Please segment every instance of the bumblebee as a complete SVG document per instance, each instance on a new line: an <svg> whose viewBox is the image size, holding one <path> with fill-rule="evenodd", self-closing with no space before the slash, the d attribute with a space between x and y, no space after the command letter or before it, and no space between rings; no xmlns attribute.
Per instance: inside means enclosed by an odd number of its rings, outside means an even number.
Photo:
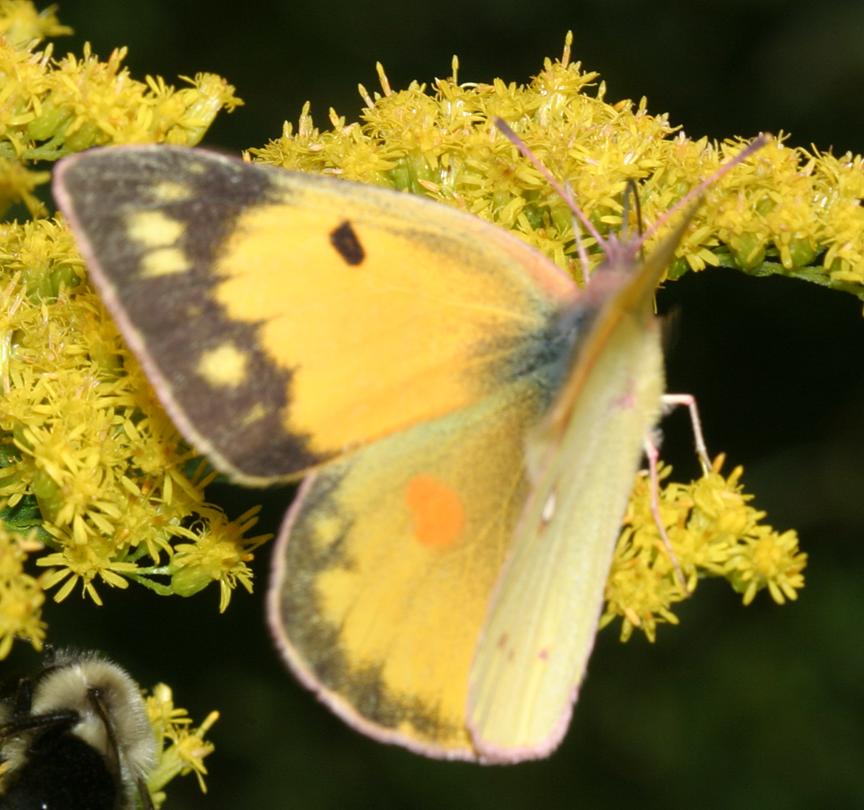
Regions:
<svg viewBox="0 0 864 810"><path fill-rule="evenodd" d="M145 779L155 763L156 747L139 686L124 669L98 653L60 650L50 653L42 669L33 676L21 679L0 703L0 810L153 810Z"/></svg>

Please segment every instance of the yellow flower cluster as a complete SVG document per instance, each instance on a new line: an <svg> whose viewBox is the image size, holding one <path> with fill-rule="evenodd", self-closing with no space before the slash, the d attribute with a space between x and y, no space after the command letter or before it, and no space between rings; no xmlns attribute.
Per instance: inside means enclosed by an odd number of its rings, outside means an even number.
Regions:
<svg viewBox="0 0 864 810"><path fill-rule="evenodd" d="M39 15L28 0L4 0L0 5L0 209L0 215L16 202L24 202L32 216L45 215L44 207L32 191L50 177L50 173L29 167L35 161L56 160L62 155L105 144L160 142L197 145L221 108L231 111L242 102L234 94L234 88L216 75L203 73L182 80L190 86L177 90L159 77L148 77L142 82L133 79L123 65L126 51L119 47L103 62L86 45L80 58L70 54L56 61L51 44L39 51L41 38L70 32L58 23L51 8Z"/></svg>
<svg viewBox="0 0 864 810"><path fill-rule="evenodd" d="M157 740L158 760L148 779L148 789L155 806L160 808L166 798L163 788L178 775L195 774L201 790L206 793L204 778L208 774L203 761L214 749L213 744L205 740L204 736L219 718L218 712L211 712L200 725L192 728L192 722L185 710L174 706L172 689L164 684L158 684L146 700L149 721Z"/></svg>
<svg viewBox="0 0 864 810"><path fill-rule="evenodd" d="M359 122L350 123L330 110L328 130L317 129L306 106L296 128L287 122L281 137L249 152L256 160L292 169L337 174L345 178L410 190L465 209L513 231L561 265L572 268L576 258L570 210L544 179L504 138L496 137L489 122L496 116L505 120L555 176L567 182L573 195L602 234L621 229L622 197L629 180L637 183L645 225L653 223L688 191L741 148L740 139L717 144L704 139L690 140L663 115L648 114L646 101L608 103L605 85L570 59L570 35L560 61L546 60L543 70L527 85L503 82L459 84L455 58L451 76L427 86L413 81L406 90L393 91L380 65L381 93L359 89L366 105ZM864 297L864 179L861 156L846 155L841 157L785 147L781 135L712 188L678 252L679 259L668 272L669 278L715 265L733 266L756 275L777 273L804 279ZM595 245L591 258L598 263L603 255Z"/></svg>
<svg viewBox="0 0 864 810"><path fill-rule="evenodd" d="M0 659L7 657L16 638L41 650L47 629L40 613L48 590L59 602L77 586L99 604L98 584L125 588L130 579L161 593L191 593L216 580L222 585L220 608L226 608L231 588L239 583L251 591L251 574L247 566L254 548L268 538L244 538L255 522L255 509L233 522L203 498L203 488L215 475L182 444L85 277L84 269L67 228L49 218L34 191L51 176L32 165L98 144L166 141L195 145L220 109L239 105L231 87L217 76L202 73L177 92L158 77L135 82L122 66L124 50L117 50L103 63L86 48L83 56L53 60L51 46L38 50L41 38L69 33L50 8L40 13L26 0L0 0L0 214L21 202L33 219L0 223ZM184 710L174 708L170 688L160 685L148 701L152 724L163 753L149 783L158 805L164 797L162 789L177 774L195 772L203 790L204 758L213 748L202 738L218 716L214 712L195 730Z"/></svg>
<svg viewBox="0 0 864 810"><path fill-rule="evenodd" d="M794 599L802 586L806 555L799 551L795 531L780 533L760 522L766 516L749 505L753 497L743 493L740 484L742 469L738 466L727 478L720 474L723 456L716 459L711 470L691 484L668 483L660 494L659 512L672 550L666 549L651 511L651 483L646 475L640 476L632 494L622 533L616 548L606 590L606 607L601 620L601 628L618 617L622 618L621 639L626 641L639 628L653 642L659 622L678 623L670 607L693 594L700 580L706 577L725 577L743 596L744 604L749 604L760 589L767 588L777 604ZM663 467L659 476L667 478L672 469Z"/></svg>
<svg viewBox="0 0 864 810"><path fill-rule="evenodd" d="M38 528L46 548L35 564L51 569L38 581L46 591L59 586L54 598L61 601L77 586L99 605L98 583L124 589L130 579L161 593L193 594L215 580L222 584L220 607L227 607L231 588L238 582L251 591L251 574L247 565L254 549L268 538L243 536L255 523L255 510L229 522L220 509L205 502L202 490L214 475L183 443L158 403L138 365L133 361L96 295L84 281L83 269L66 229L53 220L0 225L0 304L0 382L4 396L0 417L0 446L4 454L0 475L0 517L21 529Z"/></svg>
<svg viewBox="0 0 864 810"><path fill-rule="evenodd" d="M0 514L6 527L20 531L35 529L44 548L35 565L50 569L35 581L8 579L0 585L0 605L6 606L7 620L0 628L0 657L6 654L15 635L39 646L44 633L39 612L42 590L56 589L55 599L62 600L77 586L99 604L98 584L124 588L130 579L161 593L192 594L214 580L222 584L220 605L223 610L236 583L252 589L248 563L255 547L268 538L242 536L256 523L254 510L231 523L220 510L204 501L203 488L214 475L182 443L86 280L84 270L67 228L53 219L0 224L0 454ZM201 74L177 92L158 77L136 82L122 66L123 50L117 50L103 63L86 48L82 58L53 59L50 47L36 49L43 35L66 33L50 9L38 15L28 1L8 0L0 4L0 76L4 98L0 110L0 207L23 201L34 216L42 210L31 190L50 173L30 170L29 164L99 144L156 141L196 144L221 108L232 109L239 103L230 85L217 76ZM25 583L41 597L37 600L24 587Z"/></svg>
<svg viewBox="0 0 864 810"><path fill-rule="evenodd" d="M42 544L33 539L33 533L19 532L0 524L0 660L8 656L15 638L27 641L37 649L41 648L45 634L45 625L41 618L41 610L44 599L44 583L27 572L26 565L30 555L42 549Z"/></svg>

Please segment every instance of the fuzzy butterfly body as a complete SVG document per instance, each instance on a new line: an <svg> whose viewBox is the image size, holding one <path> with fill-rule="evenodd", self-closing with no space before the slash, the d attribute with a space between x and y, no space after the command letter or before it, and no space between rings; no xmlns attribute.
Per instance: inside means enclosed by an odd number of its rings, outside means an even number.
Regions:
<svg viewBox="0 0 864 810"><path fill-rule="evenodd" d="M176 424L191 443L238 483L262 485L306 476L278 538L268 603L272 633L293 671L344 719L368 734L434 756L506 763L548 754L561 740L591 651L610 559L645 437L659 418L663 381L661 348L651 309L652 294L687 224L682 225L642 264L630 249L619 252L582 295L559 268L508 233L467 214L411 195L249 164L199 150L150 146L108 148L65 159L58 167L53 188L98 289Z"/></svg>

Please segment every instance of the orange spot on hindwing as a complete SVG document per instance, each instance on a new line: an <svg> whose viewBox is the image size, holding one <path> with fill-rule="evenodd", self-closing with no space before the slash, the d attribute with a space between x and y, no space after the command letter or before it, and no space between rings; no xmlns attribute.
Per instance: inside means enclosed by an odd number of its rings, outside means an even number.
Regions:
<svg viewBox="0 0 864 810"><path fill-rule="evenodd" d="M465 523L465 513L462 500L458 493L440 480L428 475L417 475L408 482L405 491L405 501L411 513L414 529L414 536L423 545L435 548L446 548L456 542L461 534Z"/></svg>

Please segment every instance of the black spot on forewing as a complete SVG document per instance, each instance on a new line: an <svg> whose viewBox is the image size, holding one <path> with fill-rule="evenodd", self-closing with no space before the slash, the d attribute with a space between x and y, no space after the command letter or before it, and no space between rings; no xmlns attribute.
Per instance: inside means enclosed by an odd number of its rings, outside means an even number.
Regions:
<svg viewBox="0 0 864 810"><path fill-rule="evenodd" d="M251 477L282 478L321 460L309 451L304 437L286 433L282 420L290 398L291 371L278 367L258 345L258 324L229 319L211 292L221 280L216 274L216 261L226 239L236 231L238 218L252 207L285 202L291 192L280 170L253 165L202 150L152 146L95 150L62 163L55 181L55 195L71 224L88 263L92 278L127 339L155 381L158 392L185 435L204 452L216 452L234 470ZM184 260L184 270L163 276L141 273L148 245L131 237L127 228L136 215L156 211L182 226L175 247ZM241 348L247 356L246 383L216 391L196 371L203 353L229 343Z"/></svg>
<svg viewBox="0 0 864 810"><path fill-rule="evenodd" d="M354 266L361 264L365 258L365 252L357 234L350 222L346 220L330 232L330 241L333 246L347 264Z"/></svg>

